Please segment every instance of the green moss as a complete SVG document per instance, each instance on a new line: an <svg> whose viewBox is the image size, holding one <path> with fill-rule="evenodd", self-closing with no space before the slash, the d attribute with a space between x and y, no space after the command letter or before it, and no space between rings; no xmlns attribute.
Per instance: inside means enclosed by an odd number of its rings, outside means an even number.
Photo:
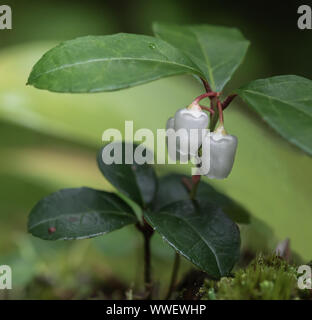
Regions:
<svg viewBox="0 0 312 320"><path fill-rule="evenodd" d="M226 277L218 281L206 280L203 286L200 290L201 299L208 300L248 300L252 299L263 300L277 300L300 299L311 297L310 293L297 289L297 276L296 267L287 263L286 261L281 258L274 255L259 255L249 264L247 268L236 271L233 278Z"/></svg>

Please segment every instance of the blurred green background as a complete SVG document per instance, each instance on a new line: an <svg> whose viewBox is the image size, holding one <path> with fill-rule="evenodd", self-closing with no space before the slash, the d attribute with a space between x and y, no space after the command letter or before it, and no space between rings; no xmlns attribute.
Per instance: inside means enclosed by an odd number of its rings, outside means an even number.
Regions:
<svg viewBox="0 0 312 320"><path fill-rule="evenodd" d="M57 298L62 299L92 297L115 298L132 288L140 290L142 283L142 240L132 226L97 239L66 242L48 242L33 238L26 232L27 216L31 208L40 198L61 188L84 186L113 190L97 169L95 155L101 144L101 133L108 128L123 129L125 120L134 120L135 128L149 128L154 131L165 126L166 121L176 110L188 104L203 91L201 84L191 77L173 77L130 89L112 93L69 95L41 91L25 85L30 70L41 55L60 41L80 36L126 32L150 34L152 21L183 23L201 23L227 25L239 28L252 43L245 61L225 91L225 93L252 79L282 74L296 74L312 79L312 31L297 30L297 3L269 2L253 3L241 1L181 1L177 0L101 1L54 1L44 2L30 1L5 1L13 10L13 30L0 30L0 231L0 264L9 264L13 269L13 291L0 293L0 298ZM228 131L240 138L236 162L231 176L226 181L210 181L213 185L245 206L254 217L251 226L242 228L243 247L257 250L274 248L278 240L290 237L292 248L305 260L312 259L312 212L311 203L312 159L300 150L286 142L251 111L238 98L224 114ZM173 251L156 236L154 240L153 270L161 292L166 288L170 274ZM156 168L159 174L175 171L189 173L189 167L168 165ZM183 268L184 272L191 267L184 261Z"/></svg>

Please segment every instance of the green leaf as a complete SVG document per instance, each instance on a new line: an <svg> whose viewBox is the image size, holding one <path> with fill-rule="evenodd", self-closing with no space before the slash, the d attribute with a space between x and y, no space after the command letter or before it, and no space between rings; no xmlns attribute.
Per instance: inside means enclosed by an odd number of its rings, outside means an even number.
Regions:
<svg viewBox="0 0 312 320"><path fill-rule="evenodd" d="M103 151L106 147L102 148L98 154L97 161L100 170L106 179L119 191L140 205L143 206L153 201L157 187L157 178L153 168L149 163L139 164L134 160L134 155L137 145L123 142L115 142L110 144L112 151L114 148L116 154L122 153L120 159L120 164L115 163L107 164L103 162ZM128 147L130 150L130 154L133 160L133 164L126 164L125 155ZM146 153L153 157L153 155L150 151L146 149Z"/></svg>
<svg viewBox="0 0 312 320"><path fill-rule="evenodd" d="M193 25L181 26L175 25L154 23L153 28L154 32L157 36L178 48L186 54L204 75L213 90L217 91L221 91L241 63L246 53L249 43L243 36L239 30L232 28L208 25Z"/></svg>
<svg viewBox="0 0 312 320"><path fill-rule="evenodd" d="M196 196L197 199L205 199L210 202L222 208L223 212L224 212L233 220L238 223L246 223L246 224L250 222L250 213L242 206L227 196L221 193L215 189L207 183L202 179L199 184ZM161 208L167 205L180 200L185 200L189 199L189 193L186 188L182 181L183 178L191 179L183 175L177 174L169 174L159 179L158 189L152 207L153 211L161 211Z"/></svg>
<svg viewBox="0 0 312 320"><path fill-rule="evenodd" d="M145 217L155 230L159 232L166 241L176 250L199 268L207 273L214 278L218 278L228 275L239 258L240 242L240 237L239 230L235 223L224 214L221 209L212 204L208 201L200 200L195 203L189 200L184 200L173 203L161 209L160 212L146 212Z"/></svg>
<svg viewBox="0 0 312 320"><path fill-rule="evenodd" d="M38 88L58 92L70 92L74 93L91 92L112 91L137 85L164 77L180 74L190 73L191 74L200 74L200 72L192 62L177 49L165 42L157 38L148 36L131 34L117 34L106 36L91 36L78 38L73 40L64 42L49 51L36 63L28 79L28 84L33 85Z"/></svg>
<svg viewBox="0 0 312 320"><path fill-rule="evenodd" d="M83 187L75 189L64 189L50 195L40 200L30 213L28 224L28 231L33 235L42 239L49 240L68 240L89 238L101 235L123 227L129 224L135 224L137 220L130 207L114 194Z"/></svg>
<svg viewBox="0 0 312 320"><path fill-rule="evenodd" d="M261 79L253 81L237 90L240 97L247 103L272 127L283 137L306 152L312 155L312 81L305 78L293 75L285 75L283 76L278 76L266 79Z"/></svg>

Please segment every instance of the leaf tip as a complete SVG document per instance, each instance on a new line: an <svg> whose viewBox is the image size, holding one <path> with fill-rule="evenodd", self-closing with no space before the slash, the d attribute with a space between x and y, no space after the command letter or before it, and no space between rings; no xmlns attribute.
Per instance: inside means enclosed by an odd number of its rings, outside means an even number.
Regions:
<svg viewBox="0 0 312 320"><path fill-rule="evenodd" d="M26 85L26 86L30 86L34 84L33 77L33 72L31 72L27 80Z"/></svg>

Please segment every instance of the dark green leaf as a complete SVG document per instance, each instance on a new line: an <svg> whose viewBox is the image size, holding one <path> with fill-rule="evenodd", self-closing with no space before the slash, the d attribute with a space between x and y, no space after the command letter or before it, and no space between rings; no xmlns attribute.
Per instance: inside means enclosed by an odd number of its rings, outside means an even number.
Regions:
<svg viewBox="0 0 312 320"><path fill-rule="evenodd" d="M290 142L312 155L312 81L302 77L291 75L279 76L253 81L237 90L240 97L252 107L255 111L259 113L262 118L282 136Z"/></svg>
<svg viewBox="0 0 312 320"><path fill-rule="evenodd" d="M153 226L172 247L202 270L208 273L211 277L218 278L228 275L239 258L240 242L240 237L239 230L235 223L224 214L221 209L204 200L200 200L195 203L189 200L184 200L173 203L161 209L161 212L145 212L145 219Z"/></svg>
<svg viewBox="0 0 312 320"><path fill-rule="evenodd" d="M196 199L205 199L213 203L222 208L223 212L227 214L232 220L238 223L245 224L250 223L250 213L241 205L227 196L216 190L212 186L202 180L198 187Z"/></svg>
<svg viewBox="0 0 312 320"><path fill-rule="evenodd" d="M131 34L118 34L106 36L91 36L79 38L65 42L47 52L37 63L34 67L28 79L28 83L40 89L45 89L58 92L90 92L111 91L125 88L137 85L164 77L180 74L188 73L193 74L200 74L196 66L185 56L180 51L169 44L157 38L148 36Z"/></svg>
<svg viewBox="0 0 312 320"><path fill-rule="evenodd" d="M137 220L130 207L114 194L83 187L76 189L63 189L44 198L33 208L30 214L28 224L28 231L37 237L47 240L67 240L89 238L98 236L137 222Z"/></svg>
<svg viewBox="0 0 312 320"><path fill-rule="evenodd" d="M198 187L196 198L199 199L205 199L218 206L233 220L238 223L250 223L250 215L248 211L242 206L230 198L216 190L202 179ZM169 204L180 200L184 200L189 199L189 193L186 188L182 181L183 178L191 179L190 178L179 174L169 174L159 179L159 183L157 192L153 204L153 211L161 211L161 208Z"/></svg>
<svg viewBox="0 0 312 320"><path fill-rule="evenodd" d="M221 91L225 85L230 79L235 71L241 63L246 53L249 43L243 36L239 30L232 28L208 25L194 25L182 26L167 24L161 24L157 23L153 25L154 33L162 39L170 43L184 52L204 75L213 90L217 91Z"/></svg>
<svg viewBox="0 0 312 320"><path fill-rule="evenodd" d="M146 163L141 165L134 161L133 155L137 147L134 143L130 156L131 155L134 164L126 164L125 159L125 153L126 145L131 148L131 144L127 143L115 142L109 145L115 150L115 153L121 153L121 164L112 163L110 164L103 163L103 151L105 147L99 152L97 159L99 168L106 179L119 191L130 198L137 203L143 206L149 203L153 200L157 187L157 178L154 170L152 166ZM148 150L145 151L153 158L153 154Z"/></svg>

